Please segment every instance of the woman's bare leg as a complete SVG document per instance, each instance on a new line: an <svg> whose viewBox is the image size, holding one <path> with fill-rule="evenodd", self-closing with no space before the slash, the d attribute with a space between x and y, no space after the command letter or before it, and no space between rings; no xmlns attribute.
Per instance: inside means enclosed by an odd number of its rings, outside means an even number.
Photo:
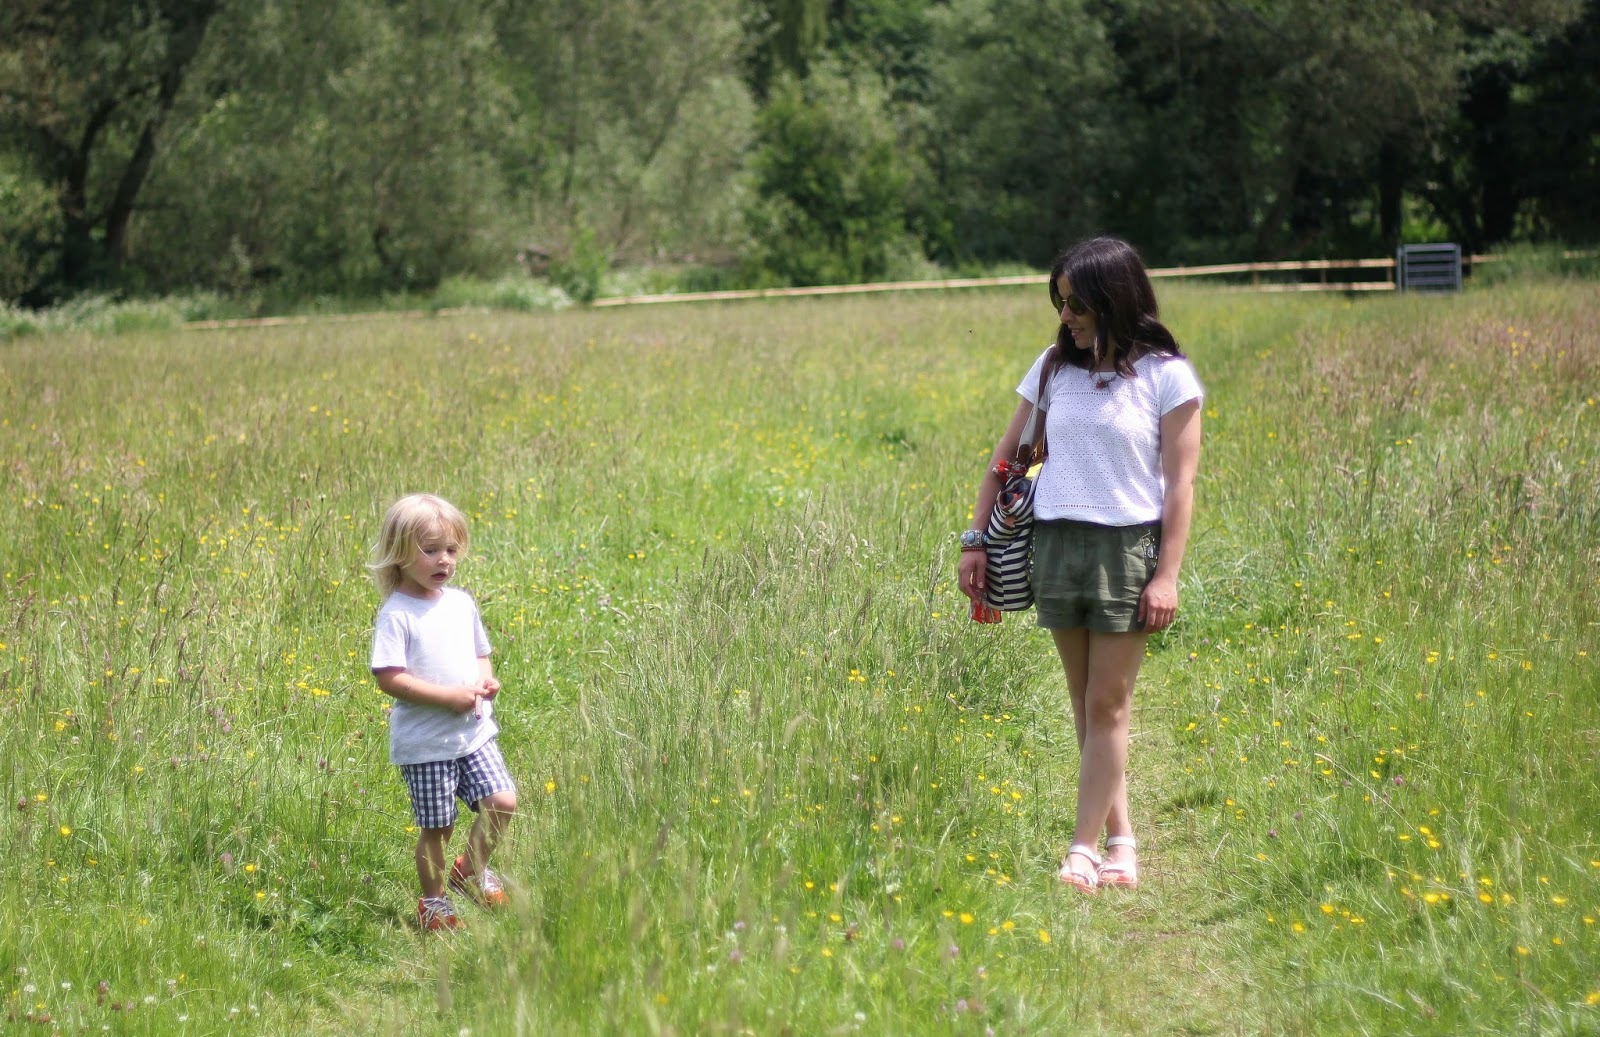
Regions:
<svg viewBox="0 0 1600 1037"><path fill-rule="evenodd" d="M1132 692L1144 654L1147 635L1140 633L1113 634L1077 629L1051 631L1067 675L1080 754L1080 770L1077 814L1073 842L1095 847L1101 836L1133 836L1127 801L1126 770ZM1135 853L1131 847L1119 846L1109 851L1112 860L1131 862ZM1067 863L1079 871L1087 870L1087 862L1076 859Z"/></svg>

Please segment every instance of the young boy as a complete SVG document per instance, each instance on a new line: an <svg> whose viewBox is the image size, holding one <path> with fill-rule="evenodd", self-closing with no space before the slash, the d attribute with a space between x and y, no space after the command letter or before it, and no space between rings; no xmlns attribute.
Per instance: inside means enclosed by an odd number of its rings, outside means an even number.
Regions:
<svg viewBox="0 0 1600 1037"><path fill-rule="evenodd" d="M396 700L390 715L390 756L406 781L419 834L415 857L422 895L417 907L419 924L424 930L450 930L464 925L446 894L446 856L457 815L457 797L477 813L464 855L456 857L448 872L448 886L489 908L505 906L508 895L487 862L516 807L516 789L498 749L492 702L501 688L492 671L489 643L475 602L468 592L449 586L469 542L465 518L457 508L437 496L415 493L396 502L387 512L369 568L384 599L375 621L371 667L379 688Z"/></svg>

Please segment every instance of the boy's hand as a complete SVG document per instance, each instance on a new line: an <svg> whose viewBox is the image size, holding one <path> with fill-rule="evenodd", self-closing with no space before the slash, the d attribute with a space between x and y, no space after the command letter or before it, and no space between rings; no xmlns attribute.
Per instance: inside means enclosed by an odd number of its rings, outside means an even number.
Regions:
<svg viewBox="0 0 1600 1037"><path fill-rule="evenodd" d="M441 704L446 708L458 713L466 713L476 711L478 700L482 692L480 688L469 686L458 686L450 689L446 699Z"/></svg>
<svg viewBox="0 0 1600 1037"><path fill-rule="evenodd" d="M484 678L481 682L481 697L486 700L492 700L498 693L501 688L500 682L492 676Z"/></svg>

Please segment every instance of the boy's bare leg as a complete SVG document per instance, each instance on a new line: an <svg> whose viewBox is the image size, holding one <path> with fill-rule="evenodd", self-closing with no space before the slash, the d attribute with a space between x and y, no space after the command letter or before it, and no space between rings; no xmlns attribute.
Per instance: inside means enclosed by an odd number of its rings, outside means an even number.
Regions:
<svg viewBox="0 0 1600 1037"><path fill-rule="evenodd" d="M440 897L444 895L448 866L446 854L453 831L452 827L433 829L420 829L416 851L416 864L423 897Z"/></svg>
<svg viewBox="0 0 1600 1037"><path fill-rule="evenodd" d="M501 791L485 797L478 803L478 815L469 833L467 848L467 865L473 875L479 873L489 860L517 806L517 799L514 791Z"/></svg>

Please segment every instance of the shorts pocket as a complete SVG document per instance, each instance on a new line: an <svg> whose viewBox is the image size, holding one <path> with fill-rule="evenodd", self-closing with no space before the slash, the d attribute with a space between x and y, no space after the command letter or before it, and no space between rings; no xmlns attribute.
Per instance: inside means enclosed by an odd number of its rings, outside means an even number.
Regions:
<svg viewBox="0 0 1600 1037"><path fill-rule="evenodd" d="M1149 529L1125 548L1125 561L1128 584L1126 588L1136 602L1147 584L1153 579L1159 561L1159 529Z"/></svg>
<svg viewBox="0 0 1600 1037"><path fill-rule="evenodd" d="M1159 558L1159 532L1153 529L1141 534L1127 549L1127 554L1131 561L1137 562L1140 567L1148 567L1153 569Z"/></svg>

